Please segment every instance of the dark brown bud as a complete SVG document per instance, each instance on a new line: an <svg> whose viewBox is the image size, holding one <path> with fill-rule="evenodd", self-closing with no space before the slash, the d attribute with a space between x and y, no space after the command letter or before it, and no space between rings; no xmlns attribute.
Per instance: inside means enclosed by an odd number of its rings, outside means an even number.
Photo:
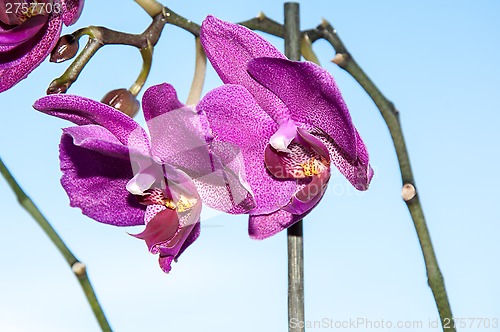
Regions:
<svg viewBox="0 0 500 332"><path fill-rule="evenodd" d="M61 37L60 38L51 53L50 60L52 62L59 63L65 61L74 57L78 51L79 47L78 39L77 41L73 35L68 34Z"/></svg>
<svg viewBox="0 0 500 332"><path fill-rule="evenodd" d="M120 89L116 89L109 92L104 96L101 102L110 106L131 117L134 117L138 112L140 107L139 103L133 94L127 89L122 88Z"/></svg>
<svg viewBox="0 0 500 332"><path fill-rule="evenodd" d="M54 79L50 84L46 92L48 95L53 94L57 94L66 93L69 88L71 84L71 82L62 80L60 79Z"/></svg>

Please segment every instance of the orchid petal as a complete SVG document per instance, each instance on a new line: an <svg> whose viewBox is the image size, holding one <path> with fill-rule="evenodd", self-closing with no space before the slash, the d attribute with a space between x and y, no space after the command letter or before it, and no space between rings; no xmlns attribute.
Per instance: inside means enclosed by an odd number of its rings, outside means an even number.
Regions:
<svg viewBox="0 0 500 332"><path fill-rule="evenodd" d="M284 59L268 58L260 58L249 62L248 69L251 75L260 83L278 96L287 106L293 120L320 128L330 136L352 161L357 158L355 129L347 107L333 78L326 70L310 62L295 62Z"/></svg>
<svg viewBox="0 0 500 332"><path fill-rule="evenodd" d="M210 155L205 137L205 133L209 129L203 129L200 118L194 109L185 106L177 100L177 96L173 87L168 84L162 84L149 88L145 93L143 99L143 108L148 127L151 137L152 145L151 149L152 155L159 158L162 163L170 164L181 168L192 169L202 175L210 172L211 168Z"/></svg>
<svg viewBox="0 0 500 332"><path fill-rule="evenodd" d="M202 23L200 31L200 36L203 47L214 68L222 79L224 83L240 84L246 87L256 84L247 73L247 63L254 58L267 57L284 58L284 55L270 43L260 36L247 28L240 25L223 21L213 16L208 15Z"/></svg>
<svg viewBox="0 0 500 332"><path fill-rule="evenodd" d="M188 247L199 237L201 229L199 219L198 222L194 223L190 229L188 228L189 231L187 236L185 238L178 253L177 252L176 258L178 258L184 251L187 247Z"/></svg>
<svg viewBox="0 0 500 332"><path fill-rule="evenodd" d="M285 121L289 118L289 114L283 102L272 93L252 78L247 71L247 65L252 59L263 57L285 58L285 56L270 43L254 32L243 26L223 21L211 16L207 16L203 22L200 31L200 39L206 54L212 65L215 70L224 83L229 84L236 84L244 86L255 98L260 106L280 122Z"/></svg>
<svg viewBox="0 0 500 332"><path fill-rule="evenodd" d="M143 224L144 213L145 207L140 205L138 201L128 192L125 187L129 179L133 176L131 166L126 149L112 134L102 127L94 126L71 127L64 130L60 146L60 161L63 174L61 182L69 197L71 206L80 208L84 214L100 222L120 226L130 226Z"/></svg>
<svg viewBox="0 0 500 332"><path fill-rule="evenodd" d="M105 104L86 98L73 95L57 94L43 97L34 102L33 107L39 111L54 116L70 121L78 125L95 124L100 125L108 129L122 144L130 146L131 150L136 151L145 155L149 155L149 139L145 131L132 119L124 114Z"/></svg>
<svg viewBox="0 0 500 332"><path fill-rule="evenodd" d="M252 213L270 213L287 204L290 198L295 191L296 185L293 181L284 181L275 179L267 172L264 162L264 151L272 134L278 129L277 124L262 110L248 91L239 85L226 85L215 89L208 93L199 104L198 108L206 113L216 140L231 144L239 148L244 159L247 180L253 190L256 206Z"/></svg>
<svg viewBox="0 0 500 332"><path fill-rule="evenodd" d="M267 238L274 235L287 228L299 221L303 216L294 215L284 210L279 210L270 214L250 215L249 220L249 234L250 238L260 240Z"/></svg>
<svg viewBox="0 0 500 332"><path fill-rule="evenodd" d="M164 273L170 273L171 269L171 264L174 259L174 256L170 256L168 255L164 256L160 255L159 258L159 263L160 267Z"/></svg>
<svg viewBox="0 0 500 332"><path fill-rule="evenodd" d="M357 131L355 132L357 139L356 146L357 144L357 159L353 161L341 150L333 139L323 132L318 130L312 134L320 139L329 150L331 161L354 187L358 190L367 190L373 175L373 170L369 164L368 154L365 146Z"/></svg>
<svg viewBox="0 0 500 332"><path fill-rule="evenodd" d="M67 26L69 26L73 24L77 21L81 14L83 9L84 4L84 0L61 0L62 10L62 17L63 23Z"/></svg>
<svg viewBox="0 0 500 332"><path fill-rule="evenodd" d="M100 153L104 155L117 158L128 161L130 160L130 152L129 148L121 143L110 131L103 127L96 125L84 125L84 126L64 128L62 133L72 135L74 145Z"/></svg>
<svg viewBox="0 0 500 332"><path fill-rule="evenodd" d="M163 83L151 87L146 90L143 97L143 113L149 127L149 121L173 111L185 107L185 105L179 101L174 87L167 83ZM191 113L195 113L195 111L191 109ZM150 130L156 128L149 128Z"/></svg>
<svg viewBox="0 0 500 332"><path fill-rule="evenodd" d="M212 160L214 168L213 172L200 178L192 178L197 185L198 191L204 203L214 209L232 214L237 214L246 213L256 207L253 190L248 182L248 177L245 168L245 161L242 153L237 146L226 142L212 141L210 146L212 155Z"/></svg>
<svg viewBox="0 0 500 332"><path fill-rule="evenodd" d="M40 65L49 54L57 42L62 28L62 22L60 17L53 14L49 16L49 20L37 34L22 44L16 47L4 46L0 46L1 57L0 62L0 93L9 89L23 79L39 65Z"/></svg>
<svg viewBox="0 0 500 332"><path fill-rule="evenodd" d="M199 222L189 227L181 229L179 234L182 234L183 240L181 245L176 248L175 247L175 251L167 251L164 253L160 251L159 263L160 267L165 273L169 273L171 270L171 264L174 259L177 260L179 256L183 253L185 249L189 246L199 237L200 231L200 224Z"/></svg>

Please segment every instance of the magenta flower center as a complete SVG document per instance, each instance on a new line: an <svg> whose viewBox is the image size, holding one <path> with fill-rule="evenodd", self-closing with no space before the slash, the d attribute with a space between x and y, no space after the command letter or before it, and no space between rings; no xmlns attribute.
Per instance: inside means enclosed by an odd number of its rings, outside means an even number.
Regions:
<svg viewBox="0 0 500 332"><path fill-rule="evenodd" d="M193 197L189 197L181 193L176 203L171 196L167 195L159 188L153 188L145 191L145 195L135 195L141 204L148 205L160 205L164 206L169 209L174 210L178 212L185 212L189 210L197 203L197 199Z"/></svg>
<svg viewBox="0 0 500 332"><path fill-rule="evenodd" d="M329 166L329 162L324 158L320 156L320 157L319 161L316 157L313 156L307 161L300 164L301 168L302 166L303 174L306 176L316 176L327 170Z"/></svg>
<svg viewBox="0 0 500 332"><path fill-rule="evenodd" d="M275 178L282 179L303 179L321 175L330 170L330 158L326 147L320 140L306 131L302 129L298 130L288 146L281 151L277 150L270 144L266 147L265 154L265 164L267 169Z"/></svg>
<svg viewBox="0 0 500 332"><path fill-rule="evenodd" d="M292 152L281 156L283 163L291 169L293 173L295 179L310 177L321 174L325 170L329 169L330 163L324 156L322 156L310 146L305 146L299 143L293 143L288 147Z"/></svg>

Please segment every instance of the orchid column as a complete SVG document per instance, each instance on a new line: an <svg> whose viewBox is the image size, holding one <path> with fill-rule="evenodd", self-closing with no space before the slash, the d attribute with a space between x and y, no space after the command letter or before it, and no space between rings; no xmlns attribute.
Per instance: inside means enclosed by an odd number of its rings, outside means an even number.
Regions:
<svg viewBox="0 0 500 332"><path fill-rule="evenodd" d="M288 261L288 323L290 332L295 332L304 331L303 324L291 324L291 322L305 322L304 301L304 264L303 241L303 232L302 219L296 223L287 229ZM301 56L300 49L300 28L299 3L288 2L284 4L285 50L285 55L291 60L300 60Z"/></svg>

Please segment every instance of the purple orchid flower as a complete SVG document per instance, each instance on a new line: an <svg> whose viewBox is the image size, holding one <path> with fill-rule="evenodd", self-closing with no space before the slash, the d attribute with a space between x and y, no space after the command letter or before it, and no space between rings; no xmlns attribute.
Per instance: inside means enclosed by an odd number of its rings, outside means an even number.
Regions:
<svg viewBox="0 0 500 332"><path fill-rule="evenodd" d="M80 16L85 0L41 0L35 1L7 0L0 2L0 92L8 90L24 78L38 66L50 53L58 41L62 28L63 23L67 26L74 24Z"/></svg>
<svg viewBox="0 0 500 332"><path fill-rule="evenodd" d="M159 255L159 263L162 270L169 273L173 261L198 237L200 230L201 201L216 209L232 213L243 213L254 207L252 195L244 181L243 161L240 153L229 145L213 144L204 116L179 102L174 88L166 83L148 89L143 96L143 109L151 137L131 118L105 104L74 95L50 95L35 101L34 108L44 113L68 120L78 125L64 129L60 144L61 182L69 197L71 206L81 208L84 214L100 222L117 226L132 226L146 224L145 231L134 236L145 241L150 251ZM187 177L186 172L198 175L193 179Z"/></svg>
<svg viewBox="0 0 500 332"><path fill-rule="evenodd" d="M256 207L249 212L249 233L252 238L261 239L271 236L300 220L316 206L325 192L330 176L330 165L334 164L357 190L366 190L373 175L365 146L353 124L346 105L331 75L326 71L313 63L290 61L271 44L247 28L208 16L201 26L201 41L208 58L225 85L208 93L198 107L206 113L214 135L217 139L239 146L244 156L248 180L255 195Z"/></svg>

